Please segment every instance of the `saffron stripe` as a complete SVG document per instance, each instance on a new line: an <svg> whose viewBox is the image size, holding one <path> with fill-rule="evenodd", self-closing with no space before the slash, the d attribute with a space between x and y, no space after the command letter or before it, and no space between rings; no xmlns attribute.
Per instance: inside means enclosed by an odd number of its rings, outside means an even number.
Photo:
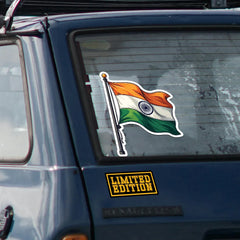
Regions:
<svg viewBox="0 0 240 240"><path fill-rule="evenodd" d="M125 82L108 82L113 91L115 95L130 95L147 101L152 104L170 108L173 108L171 103L169 103L167 99L171 96L170 95L164 92L156 90L151 92L144 90L139 86L133 83Z"/></svg>
<svg viewBox="0 0 240 240"><path fill-rule="evenodd" d="M128 123L126 124L132 123L139 124L149 131L154 134L160 134L181 135L181 133L177 130L176 123L175 121L166 121L158 120L151 118L148 117L135 110L129 109L120 109L120 119L119 123L121 124Z"/></svg>

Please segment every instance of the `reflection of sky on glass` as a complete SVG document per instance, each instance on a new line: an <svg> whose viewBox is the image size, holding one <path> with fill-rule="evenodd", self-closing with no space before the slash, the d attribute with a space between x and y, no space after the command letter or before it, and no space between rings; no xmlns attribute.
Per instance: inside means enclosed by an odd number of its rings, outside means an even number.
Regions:
<svg viewBox="0 0 240 240"><path fill-rule="evenodd" d="M15 45L10 45L6 46L0 46L0 67L9 65L18 64L19 62L19 55L14 53L18 53L18 47Z"/></svg>
<svg viewBox="0 0 240 240"><path fill-rule="evenodd" d="M21 70L19 55L19 51L17 45L7 45L5 46L0 46L0 133L0 162L3 158L5 160L10 159L15 160L24 158L28 152L29 146L28 134L26 117L24 96L23 89Z"/></svg>
<svg viewBox="0 0 240 240"><path fill-rule="evenodd" d="M168 136L155 136L146 132L136 125L124 125L124 131L129 155L134 156L156 155L215 154L235 154L240 152L239 144L240 138L240 125L239 110L240 102L238 86L240 73L239 66L240 60L239 53L240 35L232 32L165 32L156 33L115 33L90 36L82 36L77 39L80 43L86 71L91 83L91 95L99 127L98 132L103 151L107 155L116 155L116 149L102 84L98 75L102 70L109 74L110 80L119 81L131 81L139 83L145 90L152 90L161 89L174 95L171 101L175 106L175 113L179 124L179 128L185 135L179 139Z"/></svg>

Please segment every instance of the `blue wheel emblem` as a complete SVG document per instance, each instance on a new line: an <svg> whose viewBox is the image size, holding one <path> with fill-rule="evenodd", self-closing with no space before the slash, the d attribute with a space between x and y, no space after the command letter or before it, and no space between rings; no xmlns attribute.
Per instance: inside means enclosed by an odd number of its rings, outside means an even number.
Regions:
<svg viewBox="0 0 240 240"><path fill-rule="evenodd" d="M138 106L142 113L146 115L151 115L153 112L153 108L150 103L149 103L146 101L140 101L138 104Z"/></svg>

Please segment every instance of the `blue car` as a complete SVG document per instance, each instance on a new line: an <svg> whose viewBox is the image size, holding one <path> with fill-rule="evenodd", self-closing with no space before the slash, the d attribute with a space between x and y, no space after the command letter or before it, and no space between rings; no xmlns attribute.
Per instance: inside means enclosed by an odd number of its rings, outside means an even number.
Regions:
<svg viewBox="0 0 240 240"><path fill-rule="evenodd" d="M10 1L1 1L0 38L0 239L19 240L219 240L240 240L240 41L240 2L232 0L186 0L164 1L91 0L53 1L20 0Z"/></svg>

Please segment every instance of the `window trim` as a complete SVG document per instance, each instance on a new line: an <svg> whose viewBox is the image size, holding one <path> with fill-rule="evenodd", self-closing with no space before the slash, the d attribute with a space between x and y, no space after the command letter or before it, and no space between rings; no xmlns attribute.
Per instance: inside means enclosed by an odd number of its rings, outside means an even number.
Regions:
<svg viewBox="0 0 240 240"><path fill-rule="evenodd" d="M160 156L149 156L145 157L139 156L130 156L124 157L114 156L108 157L103 154L97 132L92 126L92 122L97 122L95 115L94 109L90 106L89 102L92 102L91 95L87 94L86 87L84 80L87 77L80 49L75 41L76 36L87 34L96 34L129 32L150 31L148 32L159 31L207 31L233 31L240 32L240 26L235 25L213 25L208 25L168 25L150 26L140 26L120 27L112 28L114 27L84 29L74 30L68 35L68 43L77 85L86 123L93 151L95 155L97 163L107 165L116 163L120 164L145 163L178 163L191 162L195 163L197 162L240 161L240 154L218 155L191 155L169 156L164 155ZM86 111L91 107L92 111Z"/></svg>

